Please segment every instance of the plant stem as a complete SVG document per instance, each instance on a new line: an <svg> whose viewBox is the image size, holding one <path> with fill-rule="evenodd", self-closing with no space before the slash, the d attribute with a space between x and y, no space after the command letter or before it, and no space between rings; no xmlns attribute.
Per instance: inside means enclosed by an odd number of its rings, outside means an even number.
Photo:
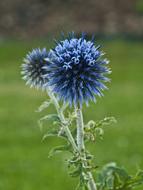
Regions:
<svg viewBox="0 0 143 190"><path fill-rule="evenodd" d="M82 149L83 150L85 149L84 142L84 128L83 117L81 109L77 109L77 146L74 139L67 125L67 122L62 111L58 102L55 96L51 91L50 87L48 90L47 88L47 93L51 100L52 100L57 112L62 124L62 126L71 144L75 153L76 152L82 153ZM97 190L96 185L95 183L91 172L87 172L88 178L89 178L88 185L89 190ZM87 162L83 164L85 164L85 166L87 166ZM86 157L85 155L84 157Z"/></svg>
<svg viewBox="0 0 143 190"><path fill-rule="evenodd" d="M79 152L83 152L81 151L85 149L84 142L84 128L83 117L81 109L77 109L77 143Z"/></svg>
<svg viewBox="0 0 143 190"><path fill-rule="evenodd" d="M84 139L84 126L83 117L82 110L80 108L76 108L77 118L77 141L78 149L81 155L83 155L85 161L84 162L83 164L86 168L88 165L88 164L86 160L85 150ZM89 178L88 182L88 186L89 190L97 190L96 184L95 183L91 172L87 172L88 180ZM83 154L84 152L84 156Z"/></svg>
<svg viewBox="0 0 143 190"><path fill-rule="evenodd" d="M64 128L64 131L66 134L71 144L74 151L74 152L78 152L78 149L74 139L71 133L71 130L70 132L68 125L67 127L67 122L62 111L58 102L54 94L52 93L50 87L47 91L48 96L49 96L53 103L55 107L57 112L62 124L63 130Z"/></svg>

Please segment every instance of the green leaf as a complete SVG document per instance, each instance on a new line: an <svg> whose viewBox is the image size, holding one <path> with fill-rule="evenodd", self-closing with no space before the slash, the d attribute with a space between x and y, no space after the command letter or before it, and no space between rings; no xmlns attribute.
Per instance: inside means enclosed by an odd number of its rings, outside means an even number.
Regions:
<svg viewBox="0 0 143 190"><path fill-rule="evenodd" d="M131 190L140 185L143 185L143 171L140 171L134 176L129 175L125 169L121 167L119 167L114 163L110 163L106 165L105 165L99 173L97 179L98 189L103 190L107 190L112 189L117 190L115 189L122 190Z"/></svg>
<svg viewBox="0 0 143 190"><path fill-rule="evenodd" d="M44 101L39 107L36 111L36 112L40 112L49 107L52 102L50 100L48 101Z"/></svg>
<svg viewBox="0 0 143 190"><path fill-rule="evenodd" d="M77 118L76 113L74 112L70 113L72 112L68 112L68 117L67 121L69 125L71 125L73 121Z"/></svg>
<svg viewBox="0 0 143 190"><path fill-rule="evenodd" d="M132 187L133 188L140 185L143 185L143 171L141 170L139 171L138 171L136 175L130 178L130 180L129 180L127 185L129 186L127 187Z"/></svg>
<svg viewBox="0 0 143 190"><path fill-rule="evenodd" d="M86 184L84 189L87 190L88 190L88 186Z"/></svg>
<svg viewBox="0 0 143 190"><path fill-rule="evenodd" d="M80 182L76 188L76 190L89 190L87 184L82 184Z"/></svg>
<svg viewBox="0 0 143 190"><path fill-rule="evenodd" d="M48 137L54 137L61 138L67 141L68 141L67 136L63 135L65 134L60 134L60 131L56 130L51 130L53 131L50 131L43 135L42 141L46 140Z"/></svg>
<svg viewBox="0 0 143 190"><path fill-rule="evenodd" d="M75 190L84 190L86 189L82 186L84 185L81 185L80 181Z"/></svg>
<svg viewBox="0 0 143 190"><path fill-rule="evenodd" d="M110 125L113 123L114 123L118 122L116 121L115 117L105 117L104 119L97 122L96 121L95 127L101 127L105 126Z"/></svg>
<svg viewBox="0 0 143 190"><path fill-rule="evenodd" d="M81 172L81 170L79 168L69 173L70 176L72 177L76 177L80 176Z"/></svg>
<svg viewBox="0 0 143 190"><path fill-rule="evenodd" d="M94 129L96 124L95 121L91 120L90 120L85 126L85 131L87 132L91 130L93 127Z"/></svg>
<svg viewBox="0 0 143 190"><path fill-rule="evenodd" d="M42 129L43 125L43 122L47 120L47 121L50 120L54 122L56 122L60 123L60 120L57 114L51 114L47 115L39 119L38 123L41 129Z"/></svg>
<svg viewBox="0 0 143 190"><path fill-rule="evenodd" d="M51 131L43 135L42 141L43 141L47 138L49 137L53 137L58 136L58 133L56 129L55 131Z"/></svg>
<svg viewBox="0 0 143 190"><path fill-rule="evenodd" d="M104 119L96 122L92 120L91 120L84 126L85 136L85 141L88 142L86 141L91 141L95 142L97 136L98 138L98 136L102 139L103 139L104 131L104 127L111 124L111 123L115 123L116 121L117 120L113 117L105 117Z"/></svg>
<svg viewBox="0 0 143 190"><path fill-rule="evenodd" d="M51 149L51 151L49 153L49 158L53 156L55 154L65 151L70 151L70 145L60 145L62 146L57 146Z"/></svg>
<svg viewBox="0 0 143 190"><path fill-rule="evenodd" d="M107 188L112 189L114 188L114 177L112 176L108 176L106 180Z"/></svg>
<svg viewBox="0 0 143 190"><path fill-rule="evenodd" d="M100 135L98 136L103 137L104 133L104 130L101 128L97 127L96 129L95 127L95 131L96 135Z"/></svg>

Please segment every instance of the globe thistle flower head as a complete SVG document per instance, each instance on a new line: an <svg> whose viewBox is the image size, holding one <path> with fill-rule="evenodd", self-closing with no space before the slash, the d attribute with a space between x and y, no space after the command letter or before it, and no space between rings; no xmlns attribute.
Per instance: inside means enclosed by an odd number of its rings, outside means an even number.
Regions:
<svg viewBox="0 0 143 190"><path fill-rule="evenodd" d="M24 59L24 64L22 64L22 71L21 73L23 77L22 78L27 82L25 83L31 86L29 87L43 88L45 83L48 81L48 78L45 79L43 76L45 74L45 70L43 68L47 63L48 65L48 53L46 49L46 48L41 49L37 48L28 53Z"/></svg>
<svg viewBox="0 0 143 190"><path fill-rule="evenodd" d="M59 99L61 99L65 102L67 102L71 105L78 105L82 106L85 101L88 105L88 100L92 100L96 101L95 95L99 96L103 95L102 91L107 88L104 83L110 80L105 76L110 73L110 70L107 65L108 65L109 61L101 58L103 54L100 50L100 46L96 46L93 40L89 41L86 38L84 34L80 38L76 38L74 34L72 33L69 38L60 41L53 50L49 51L52 58L52 64L46 66L45 68L49 73L48 77L50 78L48 84L52 86L54 92L58 95Z"/></svg>

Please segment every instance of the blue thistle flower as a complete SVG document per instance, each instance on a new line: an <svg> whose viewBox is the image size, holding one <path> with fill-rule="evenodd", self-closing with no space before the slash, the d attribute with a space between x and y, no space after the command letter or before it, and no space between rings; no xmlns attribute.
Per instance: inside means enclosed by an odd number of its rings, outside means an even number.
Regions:
<svg viewBox="0 0 143 190"><path fill-rule="evenodd" d="M74 34L70 34L69 38L63 40L59 42L55 48L49 53L53 63L49 64L44 67L46 72L49 72L49 74L45 75L45 79L48 76L50 79L48 85L52 86L54 92L58 95L59 99L64 100L62 101L67 102L71 105L73 104L76 106L80 104L81 106L85 101L88 105L88 100L92 100L96 101L95 95L99 96L103 95L102 91L107 88L104 83L110 80L105 76L111 72L107 65L110 62L106 59L100 59L103 54L100 50L100 46L95 46L93 40L87 41L84 34L81 38L75 38Z"/></svg>
<svg viewBox="0 0 143 190"><path fill-rule="evenodd" d="M43 78L44 73L45 75L45 70L43 68L48 62L46 58L49 58L48 57L48 53L46 49L47 48L43 48L42 50L38 48L39 49L35 49L28 53L24 59L24 64L22 64L22 70L21 74L23 75L23 79L27 82L25 83L31 86L31 87L42 88L43 88L44 84L48 82L48 78ZM46 59L46 62L45 60Z"/></svg>

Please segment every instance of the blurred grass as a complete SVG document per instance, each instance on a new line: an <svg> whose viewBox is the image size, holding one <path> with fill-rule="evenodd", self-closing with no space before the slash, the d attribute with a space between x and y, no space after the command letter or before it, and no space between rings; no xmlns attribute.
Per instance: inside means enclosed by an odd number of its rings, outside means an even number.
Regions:
<svg viewBox="0 0 143 190"><path fill-rule="evenodd" d="M46 94L26 87L20 76L20 67L22 59L29 50L36 47L42 47L50 43L46 42L7 42L5 43L0 43L0 190L55 190L66 189L73 190L76 183L77 182L66 175L66 167L64 164L64 155L58 155L54 158L48 159L48 150L54 145L58 144L58 142L51 138L45 142L41 142L42 135L39 130L37 122L41 115L33 111L46 99ZM102 100L98 98L97 104L93 104L89 107L84 109L85 121L92 119L101 119L105 116L115 116L119 122L115 126L109 127L106 131L104 141L98 141L96 145L90 145L89 147L96 156L96 161L99 166L111 161L116 161L118 164L126 166L130 172L135 172L138 167L143 168L143 143L142 139L143 133L143 83L143 63L142 65L143 55L142 51L143 47L143 44L139 42L134 42L113 41L103 43L105 52L107 52L107 56L111 61L111 65L113 73L111 74L112 82L109 86L110 90L105 92L105 96ZM51 107L47 112L52 112L55 110Z"/></svg>

